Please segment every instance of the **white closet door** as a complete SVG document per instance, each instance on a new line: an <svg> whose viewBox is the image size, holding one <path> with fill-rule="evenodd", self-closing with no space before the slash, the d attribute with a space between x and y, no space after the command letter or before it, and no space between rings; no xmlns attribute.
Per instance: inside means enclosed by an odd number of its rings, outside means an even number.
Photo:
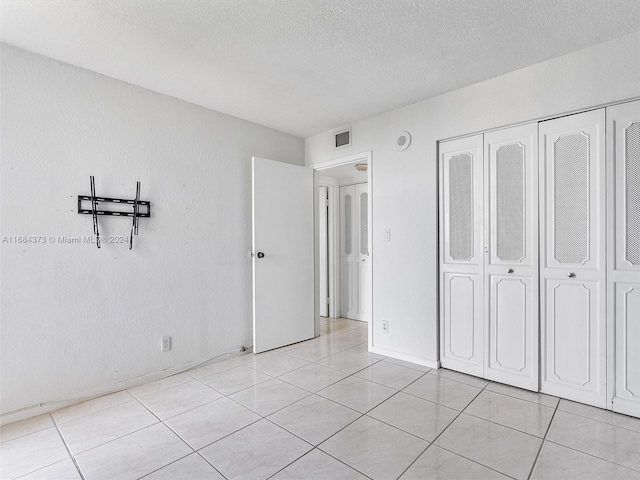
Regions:
<svg viewBox="0 0 640 480"><path fill-rule="evenodd" d="M483 184L483 135L439 143L440 169L441 213L440 217L441 255L441 363L443 367L478 376L483 376Z"/></svg>
<svg viewBox="0 0 640 480"><path fill-rule="evenodd" d="M541 252L541 282L542 368L541 391L554 395L606 408L605 234L605 200L604 137L605 113L602 109L540 123L540 146Z"/></svg>
<svg viewBox="0 0 640 480"><path fill-rule="evenodd" d="M486 242L489 248L485 270L485 282L487 293L485 300L485 378L536 391L539 387L538 380L539 363L538 354L538 206L537 180L538 176L538 149L537 140L538 124L534 123L489 133L484 135L486 165L485 172L486 185L485 210Z"/></svg>
<svg viewBox="0 0 640 480"><path fill-rule="evenodd" d="M609 310L610 318L615 319L615 379L613 401L613 410L631 415L640 416L640 101L607 108L609 164L613 171L611 176L614 195L613 202L610 202L610 250L608 274Z"/></svg>
<svg viewBox="0 0 640 480"><path fill-rule="evenodd" d="M371 316L371 267L369 247L369 227L368 223L369 205L369 201L368 184L359 184L355 186L356 209L357 251L357 267L356 265L357 276L356 280L357 284L355 291L356 299L355 298L358 319L364 321L369 321Z"/></svg>
<svg viewBox="0 0 640 480"><path fill-rule="evenodd" d="M340 187L340 240L341 262L341 284L340 289L341 295L341 316L347 318L357 318L357 307L354 301L354 287L356 279L356 268L357 252L356 248L357 232L355 230L356 204L355 185Z"/></svg>

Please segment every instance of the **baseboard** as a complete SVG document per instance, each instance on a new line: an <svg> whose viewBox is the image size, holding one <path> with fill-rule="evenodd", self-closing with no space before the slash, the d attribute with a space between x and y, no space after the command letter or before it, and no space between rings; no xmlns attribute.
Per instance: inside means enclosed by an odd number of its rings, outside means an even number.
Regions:
<svg viewBox="0 0 640 480"><path fill-rule="evenodd" d="M207 360L196 362L192 362L143 376L137 377L110 385L103 386L80 393L72 398L50 401L40 404L27 407L0 415L0 426L23 420L43 414L49 413L72 405L135 387L191 370L191 369L215 363L252 352L252 348L244 352L238 352L223 354Z"/></svg>
<svg viewBox="0 0 640 480"><path fill-rule="evenodd" d="M372 346L368 349L372 353L386 356L392 358L436 369L440 368L439 362L418 357L378 347Z"/></svg>

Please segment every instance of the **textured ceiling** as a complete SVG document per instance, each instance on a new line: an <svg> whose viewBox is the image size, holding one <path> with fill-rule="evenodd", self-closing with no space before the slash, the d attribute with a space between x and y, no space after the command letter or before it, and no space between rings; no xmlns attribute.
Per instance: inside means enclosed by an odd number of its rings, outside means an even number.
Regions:
<svg viewBox="0 0 640 480"><path fill-rule="evenodd" d="M156 91L302 137L344 125L363 118L640 30L640 0L218 0L0 0L1 41Z"/></svg>

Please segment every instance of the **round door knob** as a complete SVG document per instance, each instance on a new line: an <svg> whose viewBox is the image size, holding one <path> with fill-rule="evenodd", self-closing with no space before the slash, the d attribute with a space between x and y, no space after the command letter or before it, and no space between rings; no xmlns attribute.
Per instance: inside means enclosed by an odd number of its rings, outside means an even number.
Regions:
<svg viewBox="0 0 640 480"><path fill-rule="evenodd" d="M264 258L265 254L262 252L258 252L257 255L258 258L260 259Z"/></svg>
<svg viewBox="0 0 640 480"><path fill-rule="evenodd" d="M576 274L572 272L571 272L567 274L567 277L570 278L575 278L576 276Z"/></svg>
<svg viewBox="0 0 640 480"><path fill-rule="evenodd" d="M514 269L510 268L507 270L508 275L509 274L510 274L514 273Z"/></svg>

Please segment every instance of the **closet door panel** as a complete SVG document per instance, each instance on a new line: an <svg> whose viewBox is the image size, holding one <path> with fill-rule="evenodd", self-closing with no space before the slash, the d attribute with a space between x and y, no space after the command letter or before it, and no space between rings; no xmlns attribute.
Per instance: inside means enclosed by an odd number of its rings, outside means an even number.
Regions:
<svg viewBox="0 0 640 480"><path fill-rule="evenodd" d="M485 175L486 183L485 220L488 249L485 284L488 288L485 297L485 338L486 343L485 378L537 391L539 366L538 351L538 210L537 194L538 162L537 141L538 127L536 123L502 130L486 134L484 139L486 164Z"/></svg>
<svg viewBox="0 0 640 480"><path fill-rule="evenodd" d="M440 162L441 210L440 220L441 248L441 344L441 363L443 367L478 376L483 376L483 262L483 136L476 136L439 143Z"/></svg>
<svg viewBox="0 0 640 480"><path fill-rule="evenodd" d="M355 273L357 255L356 252L356 241L357 233L354 228L355 222L356 209L355 205L356 199L354 186L348 186L344 187L340 187L340 239L341 261L341 284L340 289L341 295L341 316L347 318L356 318L357 310L354 300L356 272Z"/></svg>
<svg viewBox="0 0 640 480"><path fill-rule="evenodd" d="M481 365L481 342L478 342L478 336L482 328L482 298L481 279L478 275L460 274L452 274L446 273L444 277L444 294L446 301L444 308L445 323L444 340L444 352L447 360L460 362L464 364ZM474 373L481 376L482 371Z"/></svg>
<svg viewBox="0 0 640 480"><path fill-rule="evenodd" d="M612 358L613 368L613 410L630 415L640 416L640 100L607 108L609 148L609 162L612 180L611 185L615 195L612 195L608 213L611 220L609 231L610 252L608 274L609 316L615 320L613 326L615 342L615 354Z"/></svg>
<svg viewBox="0 0 640 480"><path fill-rule="evenodd" d="M615 393L613 404L614 410L631 415L640 416L640 283L634 284L627 284L619 282L615 284L616 332L616 367L615 374L616 378Z"/></svg>
<svg viewBox="0 0 640 480"><path fill-rule="evenodd" d="M601 395L600 365L605 345L598 340L602 335L603 326L598 302L601 296L597 282L573 282L548 278L546 282L546 327L548 332L546 348L548 360L546 382L558 389L563 388L568 391L576 390L586 397Z"/></svg>
<svg viewBox="0 0 640 480"><path fill-rule="evenodd" d="M491 275L489 291L490 313L488 320L488 328L489 352L485 374L485 378L537 391L537 374L538 370L537 359L537 345L533 344L532 337L537 337L531 326L537 323L537 318L532 317L532 309L531 300L534 295L533 281L531 277L519 277L499 275Z"/></svg>
<svg viewBox="0 0 640 480"><path fill-rule="evenodd" d="M604 110L597 110L540 123L540 196L543 215L541 225L541 280L543 287L541 293L542 367L541 390L546 393L606 408L606 331L605 286L605 217Z"/></svg>
<svg viewBox="0 0 640 480"><path fill-rule="evenodd" d="M356 244L357 250L357 255L356 264L357 274L356 302L358 319L364 321L370 321L372 300L371 295L371 264L370 257L368 232L369 234L368 221L369 199L368 184L355 184L356 202L356 228L358 236Z"/></svg>

